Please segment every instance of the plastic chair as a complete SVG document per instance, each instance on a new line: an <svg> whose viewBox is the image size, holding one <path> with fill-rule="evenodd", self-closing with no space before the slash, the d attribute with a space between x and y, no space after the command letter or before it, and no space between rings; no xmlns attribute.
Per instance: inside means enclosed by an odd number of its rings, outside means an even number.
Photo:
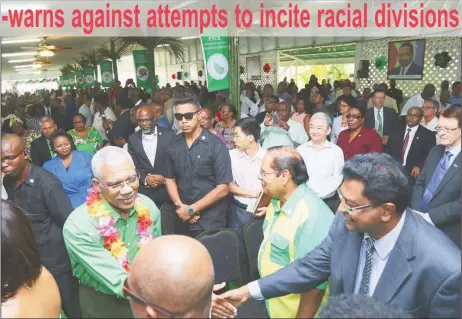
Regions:
<svg viewBox="0 0 462 319"><path fill-rule="evenodd" d="M242 279L239 255L239 248L238 235L234 230L226 228L219 228L206 231L199 235L196 239L198 240L206 247L210 254L212 259L215 272L215 282L218 283L236 281L240 286L242 283Z"/></svg>
<svg viewBox="0 0 462 319"><path fill-rule="evenodd" d="M243 234L245 247L247 253L249 265L249 270L250 276L252 281L259 278L258 263L258 255L261 244L263 240L263 229L262 229L264 218L255 218L246 224L243 230Z"/></svg>

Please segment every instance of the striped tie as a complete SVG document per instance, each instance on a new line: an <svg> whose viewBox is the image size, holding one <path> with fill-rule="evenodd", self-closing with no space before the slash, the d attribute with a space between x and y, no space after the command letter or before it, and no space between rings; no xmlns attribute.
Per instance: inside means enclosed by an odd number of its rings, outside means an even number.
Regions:
<svg viewBox="0 0 462 319"><path fill-rule="evenodd" d="M370 237L367 237L363 240L365 240L366 250L366 259L363 271L361 283L359 293L364 296L368 296L369 292L369 285L371 273L372 265L372 255L374 251L374 239Z"/></svg>

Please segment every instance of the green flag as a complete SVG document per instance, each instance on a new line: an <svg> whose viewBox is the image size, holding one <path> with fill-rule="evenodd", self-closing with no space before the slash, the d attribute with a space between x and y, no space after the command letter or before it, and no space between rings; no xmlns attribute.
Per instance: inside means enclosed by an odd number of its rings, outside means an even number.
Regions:
<svg viewBox="0 0 462 319"><path fill-rule="evenodd" d="M146 50L134 50L133 53L134 61L135 65L136 79L137 87L146 89L146 90L150 89L150 76L148 68L148 51Z"/></svg>
<svg viewBox="0 0 462 319"><path fill-rule="evenodd" d="M206 78L208 91L215 91L227 89L229 88L229 76L228 53L228 37L218 36L202 36L201 40L204 58L204 62L206 71Z"/></svg>
<svg viewBox="0 0 462 319"><path fill-rule="evenodd" d="M82 87L84 81L83 78L83 71L81 70L76 70L75 74L76 78L76 86L78 87Z"/></svg>
<svg viewBox="0 0 462 319"><path fill-rule="evenodd" d="M85 66L83 69L84 82L83 85L84 88L93 87L95 84L95 77L94 68L89 66Z"/></svg>
<svg viewBox="0 0 462 319"><path fill-rule="evenodd" d="M69 87L75 87L76 83L75 82L75 73L73 72L69 72L68 75Z"/></svg>
<svg viewBox="0 0 462 319"><path fill-rule="evenodd" d="M65 74L63 74L62 79L62 85L64 88L68 88L69 86L69 74L67 73Z"/></svg>
<svg viewBox="0 0 462 319"><path fill-rule="evenodd" d="M112 61L108 60L104 60L100 62L101 76L102 87L113 87L114 84L113 77Z"/></svg>

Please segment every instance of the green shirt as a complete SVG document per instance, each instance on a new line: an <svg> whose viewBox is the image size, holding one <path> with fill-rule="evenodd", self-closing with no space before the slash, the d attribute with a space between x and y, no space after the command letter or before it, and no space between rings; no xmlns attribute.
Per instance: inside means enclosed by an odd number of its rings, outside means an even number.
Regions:
<svg viewBox="0 0 462 319"><path fill-rule="evenodd" d="M103 293L123 297L123 284L128 275L119 263L103 245L103 238L99 233L96 227L96 218L89 215L87 205L83 204L74 210L65 222L63 230L64 240L71 262L73 273L81 283L91 287ZM136 234L137 220L137 216L134 208L131 209L127 220L123 219L105 200L105 207L115 219L115 227L118 229L120 238L125 244L128 249L128 255L130 266L139 250L137 242L141 237ZM149 208L151 214L152 226L152 234L156 237L161 236L161 226L160 211L152 201L146 196L140 194L143 203Z"/></svg>
<svg viewBox="0 0 462 319"><path fill-rule="evenodd" d="M74 141L76 147L78 151L85 152L89 153L91 155L95 155L97 147L101 147L104 143L103 138L96 129L92 127L88 127L88 137L79 137L77 132L73 129L68 131L68 132L72 137Z"/></svg>

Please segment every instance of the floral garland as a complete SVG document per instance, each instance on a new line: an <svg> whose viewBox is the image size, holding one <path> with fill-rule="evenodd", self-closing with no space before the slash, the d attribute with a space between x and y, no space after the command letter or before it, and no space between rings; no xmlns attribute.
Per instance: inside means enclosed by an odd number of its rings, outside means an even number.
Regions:
<svg viewBox="0 0 462 319"><path fill-rule="evenodd" d="M94 186L88 190L88 195L86 202L89 214L98 220L96 226L104 241L103 245L115 258L128 273L130 269L128 257L128 250L125 244L119 237L119 232L115 226L115 221L108 210L104 207L104 202L98 190ZM138 218L136 232L140 237L138 243L138 247L141 247L149 243L154 237L150 228L152 222L149 209L143 204L139 195L138 194L135 203L135 208Z"/></svg>

